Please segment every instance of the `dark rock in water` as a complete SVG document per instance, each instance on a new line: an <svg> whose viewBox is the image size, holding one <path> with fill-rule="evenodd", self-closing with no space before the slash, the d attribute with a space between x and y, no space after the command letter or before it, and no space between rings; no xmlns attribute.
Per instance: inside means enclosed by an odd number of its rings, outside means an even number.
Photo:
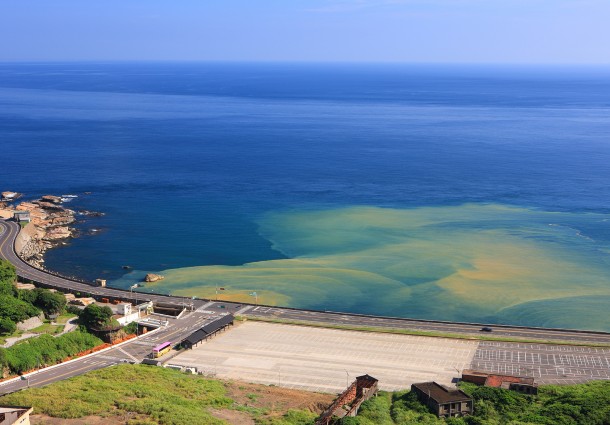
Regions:
<svg viewBox="0 0 610 425"><path fill-rule="evenodd" d="M79 214L91 217L101 217L105 215L105 213L101 212L92 211L86 210L82 210L78 211Z"/></svg>
<svg viewBox="0 0 610 425"><path fill-rule="evenodd" d="M41 197L41 199L43 202L47 202L55 204L60 204L63 202L62 201L61 197L52 195L45 195Z"/></svg>

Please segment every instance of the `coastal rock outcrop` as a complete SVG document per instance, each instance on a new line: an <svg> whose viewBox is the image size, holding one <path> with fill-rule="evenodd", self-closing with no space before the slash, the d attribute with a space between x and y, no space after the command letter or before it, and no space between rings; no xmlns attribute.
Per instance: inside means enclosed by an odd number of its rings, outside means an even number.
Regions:
<svg viewBox="0 0 610 425"><path fill-rule="evenodd" d="M97 217L105 214L89 211L76 211L66 208L62 204L78 197L77 195L63 195L62 197L53 195L44 195L40 199L24 201L14 205L12 201L23 195L15 192L2 192L4 204L0 208L0 217L7 219L13 218L15 211L26 211L30 213L30 221L19 233L15 242L16 252L26 261L36 267L43 268L44 254L46 250L65 243L65 239L79 237L78 229L68 226L77 220L77 215L84 215ZM98 229L92 229L91 234L97 233Z"/></svg>
<svg viewBox="0 0 610 425"><path fill-rule="evenodd" d="M145 276L144 281L147 282L155 282L164 279L164 276L156 274L150 273L149 273Z"/></svg>
<svg viewBox="0 0 610 425"><path fill-rule="evenodd" d="M62 202L62 201L61 197L52 195L45 195L41 197L41 201L49 202L55 204L61 204Z"/></svg>
<svg viewBox="0 0 610 425"><path fill-rule="evenodd" d="M1 192L2 201L10 201L8 202L14 201L22 196L24 196L20 193L11 191L5 191Z"/></svg>
<svg viewBox="0 0 610 425"><path fill-rule="evenodd" d="M56 226L58 227L53 227L47 230L43 240L54 241L71 237L72 233L71 229L65 226Z"/></svg>
<svg viewBox="0 0 610 425"><path fill-rule="evenodd" d="M27 202L22 202L15 207L16 211L29 211L31 222L20 232L15 245L17 252L24 260L37 267L41 267L44 261L43 257L46 250L60 244L65 239L70 238L75 236L75 229L67 226L76 221L75 212L60 205L62 201L60 197L52 195L45 195L40 199Z"/></svg>

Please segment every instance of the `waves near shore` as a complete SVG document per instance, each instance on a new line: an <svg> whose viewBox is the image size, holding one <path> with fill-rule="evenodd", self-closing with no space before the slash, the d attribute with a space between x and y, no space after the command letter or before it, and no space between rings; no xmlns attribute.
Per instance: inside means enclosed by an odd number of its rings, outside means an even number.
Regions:
<svg viewBox="0 0 610 425"><path fill-rule="evenodd" d="M221 299L255 301L250 294L256 292L261 303L397 316L445 320L502 322L525 325L578 327L591 329L610 330L604 310L599 308L600 300L610 300L608 243L588 237L585 229L606 219L606 215L550 212L499 205L468 204L462 206L397 209L370 207L354 207L309 211L286 211L267 214L259 221L260 233L272 242L275 249L286 255L289 259L256 262L237 266L205 266L164 270L165 280L147 286L147 290L170 292L179 295L213 297L219 291ZM137 271L116 282L121 286L139 275Z"/></svg>

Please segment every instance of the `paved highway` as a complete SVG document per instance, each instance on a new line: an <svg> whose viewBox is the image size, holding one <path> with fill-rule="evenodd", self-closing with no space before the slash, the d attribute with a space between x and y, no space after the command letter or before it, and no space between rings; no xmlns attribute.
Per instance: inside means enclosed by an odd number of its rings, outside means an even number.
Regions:
<svg viewBox="0 0 610 425"><path fill-rule="evenodd" d="M14 246L15 240L20 230L19 224L11 221L6 221L0 220L0 257L10 261L16 268L19 277L48 286L60 289L66 289L73 292L79 292L83 294L91 294L94 296L113 298L135 301L135 297L128 291L110 288L95 287L95 286L54 275L36 268L25 262L15 253ZM178 306L187 305L194 303L195 309L205 302L204 301L192 300L190 298L178 297L171 297L160 295L140 293L137 298L139 302L146 300L161 304L166 304Z"/></svg>
<svg viewBox="0 0 610 425"><path fill-rule="evenodd" d="M194 311L188 312L178 319L161 318L161 320L168 320L168 325L144 335L107 350L34 372L26 375L21 379L13 379L0 384L0 396L27 388L42 386L71 377L83 374L90 371L118 364L124 362L139 362L150 354L154 346L166 341L177 343L205 324L215 319L217 316Z"/></svg>

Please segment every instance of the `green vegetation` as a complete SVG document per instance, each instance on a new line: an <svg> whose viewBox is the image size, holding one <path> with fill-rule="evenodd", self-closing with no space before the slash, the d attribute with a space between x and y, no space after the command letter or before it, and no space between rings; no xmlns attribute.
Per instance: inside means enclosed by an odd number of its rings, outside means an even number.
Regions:
<svg viewBox="0 0 610 425"><path fill-rule="evenodd" d="M14 284L16 278L16 274L14 266L5 260L0 260L0 335L3 335L2 340L10 336L17 336L16 323L23 321L31 317L38 316L42 310L47 316L59 314L63 312L66 306L66 300L63 294L40 288L33 290L18 290ZM53 333L57 332L57 327L53 329L53 325L48 324L32 330L35 334L44 332Z"/></svg>
<svg viewBox="0 0 610 425"><path fill-rule="evenodd" d="M532 424L555 425L603 425L610 424L610 381L598 381L585 384L566 386L541 386L538 396L531 396L497 388L479 387L473 384L462 383L460 388L475 399L475 412L473 416L461 418L439 419L417 400L414 394L407 392L388 393L382 392L375 398L363 403L358 416L353 418L347 418L342 421L342 425L407 425L416 424L439 425L447 424L454 425L521 425Z"/></svg>
<svg viewBox="0 0 610 425"><path fill-rule="evenodd" d="M313 425L318 415L310 411L304 410L298 410L290 409L285 414L280 417L274 418L269 418L258 420L257 423L261 425Z"/></svg>
<svg viewBox="0 0 610 425"><path fill-rule="evenodd" d="M3 334L11 334L15 332L16 330L16 325L14 321L7 317L4 317L0 318L0 333Z"/></svg>
<svg viewBox="0 0 610 425"><path fill-rule="evenodd" d="M73 356L80 352L102 344L102 342L99 338L87 333L76 331L55 338L49 335L43 335L39 337L27 339L8 348L0 348L0 370L14 374L20 374L41 366L49 366L60 362L67 357Z"/></svg>
<svg viewBox="0 0 610 425"><path fill-rule="evenodd" d="M20 300L11 295L0 295L0 313L3 318L7 318L16 323L37 315L41 312L31 304Z"/></svg>
<svg viewBox="0 0 610 425"><path fill-rule="evenodd" d="M132 334L137 334L138 326L137 322L131 322L123 327L123 330L127 335Z"/></svg>
<svg viewBox="0 0 610 425"><path fill-rule="evenodd" d="M13 265L9 262L0 258L0 294L4 294L6 290L8 283L12 288L12 283L17 279L16 271ZM12 289L9 291L12 292Z"/></svg>
<svg viewBox="0 0 610 425"><path fill-rule="evenodd" d="M181 424L218 425L228 423L213 416L209 409L217 411L232 410L251 417L257 425L312 425L317 415L309 411L293 410L278 412L263 408L240 404L229 397L226 383L169 369L139 365L125 364L109 368L90 372L85 375L56 383L43 388L30 389L11 394L0 398L0 403L4 405L21 405L34 406L34 413L40 413L59 418L81 418L94 415L105 417L116 416L129 419L127 424Z"/></svg>
<svg viewBox="0 0 610 425"><path fill-rule="evenodd" d="M41 309L47 314L52 315L58 314L64 311L66 304L66 300L65 296L61 293L53 292L42 288L38 288L33 291L35 296L34 304Z"/></svg>
<svg viewBox="0 0 610 425"><path fill-rule="evenodd" d="M82 312L79 317L80 323L88 329L95 329L99 330L111 327L114 325L112 318L113 314L112 310L107 306L101 307L96 304L89 304Z"/></svg>

